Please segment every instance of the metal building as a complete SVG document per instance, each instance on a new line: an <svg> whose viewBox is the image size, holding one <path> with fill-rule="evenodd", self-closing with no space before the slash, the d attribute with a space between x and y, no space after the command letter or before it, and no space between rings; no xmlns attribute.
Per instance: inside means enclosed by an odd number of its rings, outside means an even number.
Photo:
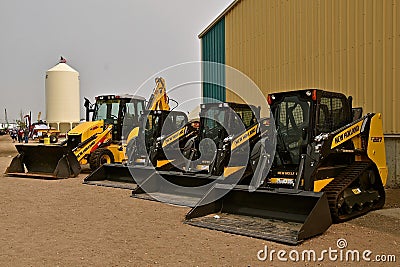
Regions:
<svg viewBox="0 0 400 267"><path fill-rule="evenodd" d="M252 79L265 95L271 92L308 88L319 88L341 92L354 97L353 106L363 106L364 113L379 112L383 114L383 118L389 174L389 185L400 185L400 122L399 118L400 104L400 0L350 0L236 0L211 23L199 36L202 41L202 60L223 63L239 70ZM241 98L227 90L224 94L203 84L203 96L212 97L224 101L242 102ZM236 86L238 82L227 73L216 75L223 78L227 89ZM203 69L203 78L207 78L207 70Z"/></svg>
<svg viewBox="0 0 400 267"><path fill-rule="evenodd" d="M57 129L62 133L65 133L74 127L80 120L80 96L79 73L68 65L66 63L65 59L62 57L58 64L46 72L45 86L46 108L46 120L49 125Z"/></svg>

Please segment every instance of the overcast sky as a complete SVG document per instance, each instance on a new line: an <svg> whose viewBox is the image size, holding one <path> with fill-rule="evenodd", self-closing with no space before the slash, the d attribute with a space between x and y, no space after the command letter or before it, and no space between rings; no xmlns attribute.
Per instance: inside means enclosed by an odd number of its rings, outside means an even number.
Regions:
<svg viewBox="0 0 400 267"><path fill-rule="evenodd" d="M45 114L45 72L58 63L61 54L67 59L67 63L80 73L81 100L85 97L92 99L97 94L134 92L142 83L167 67L184 62L200 60L200 42L197 35L230 4L232 0L119 0L112 1L96 0L74 0L64 1L46 0L24 1L0 0L0 30L1 34L0 51L0 88L1 92L0 105L1 109L0 122L4 122L4 108L7 108L9 122L18 119L21 110L26 115L30 110L35 121L39 111ZM197 98L201 95L199 86L184 89L191 92L186 98L192 96ZM172 80L174 76L166 77L168 85L177 82ZM148 98L152 88L148 88L148 93L141 95ZM182 91L178 96L170 95L176 98L182 97Z"/></svg>

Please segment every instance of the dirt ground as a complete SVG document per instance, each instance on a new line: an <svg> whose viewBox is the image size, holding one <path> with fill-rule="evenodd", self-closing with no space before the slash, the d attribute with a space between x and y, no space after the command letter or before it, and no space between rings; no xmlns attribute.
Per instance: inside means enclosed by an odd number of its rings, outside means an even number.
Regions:
<svg viewBox="0 0 400 267"><path fill-rule="evenodd" d="M371 251L371 261L349 262L329 259L326 253L323 262L298 262L297 266L399 266L394 262L377 262L373 260L376 255L395 255L397 262L400 262L400 189L387 189L387 203L384 210L373 212L365 216L345 223L333 225L322 235L306 241L298 246L289 246L257 239L214 231L183 224L183 217L190 209L149 201L130 198L131 191L126 190L83 185L82 181L87 174L81 174L76 178L61 180L47 180L5 177L2 173L0 179L0 266L195 266L266 266L297 265L292 262L281 262L275 254L273 260L258 261L257 256L258 252L267 246L268 250L285 250L287 259L290 251L296 250L300 253L305 250L315 250L319 256L322 250L337 249L337 239L344 238L347 242L346 250ZM0 170L5 171L16 151L9 136L0 136Z"/></svg>

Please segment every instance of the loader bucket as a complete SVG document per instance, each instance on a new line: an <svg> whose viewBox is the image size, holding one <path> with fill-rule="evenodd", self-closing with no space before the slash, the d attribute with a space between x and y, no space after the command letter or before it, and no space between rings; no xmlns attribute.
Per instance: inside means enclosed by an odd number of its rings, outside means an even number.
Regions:
<svg viewBox="0 0 400 267"><path fill-rule="evenodd" d="M67 146L53 145L16 145L16 148L19 154L15 157L13 159L9 167L7 168L5 173L10 176L52 179L75 177L81 172L81 166L73 152Z"/></svg>
<svg viewBox="0 0 400 267"><path fill-rule="evenodd" d="M94 171L84 179L83 183L85 184L102 186L118 188L134 190L137 186L136 183L131 174L128 166L121 164L104 164Z"/></svg>
<svg viewBox="0 0 400 267"><path fill-rule="evenodd" d="M237 186L233 189L225 186L217 184L186 216L185 223L196 226L242 235L289 244L294 245L301 243L305 239L321 234L327 230L332 223L327 197L324 193L318 193L307 191L288 189L276 189L272 190L260 189L250 193L247 186ZM215 196L221 190L228 191L225 196L213 202L207 201ZM210 203L203 206L202 203Z"/></svg>
<svg viewBox="0 0 400 267"><path fill-rule="evenodd" d="M215 181L218 177L214 177L206 174L193 174L169 171L157 171L150 167L135 167L131 170L134 175L135 179L138 183L138 187L132 192L132 197L135 198L158 201L171 204L183 206L194 207L203 197L209 190L212 185L211 183Z"/></svg>

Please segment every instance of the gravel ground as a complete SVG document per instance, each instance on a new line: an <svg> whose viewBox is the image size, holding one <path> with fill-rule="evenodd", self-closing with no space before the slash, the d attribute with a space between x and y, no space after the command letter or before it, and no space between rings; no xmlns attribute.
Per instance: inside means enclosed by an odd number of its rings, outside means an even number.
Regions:
<svg viewBox="0 0 400 267"><path fill-rule="evenodd" d="M347 262L343 259L330 260L326 253L322 262L280 262L275 252L273 260L259 261L257 257L258 252L267 246L268 252L282 250L287 251L286 258L292 249L301 253L305 250L315 250L318 257L323 250L335 249L344 253L348 250L372 250L371 259L378 255L395 255L400 262L400 189L387 189L387 203L384 210L372 212L365 216L340 224L332 225L324 234L306 241L298 246L288 246L272 242L194 227L183 223L183 217L190 209L155 202L129 198L131 191L127 190L82 185L82 181L87 174L82 173L76 178L61 180L47 180L5 177L2 173L0 180L0 266L202 266L279 266L283 265L296 266L399 266L393 262L379 262L373 261ZM14 145L8 136L0 136L0 169L4 171L16 153ZM337 241L342 238L347 241L347 248L340 250L337 246Z"/></svg>

